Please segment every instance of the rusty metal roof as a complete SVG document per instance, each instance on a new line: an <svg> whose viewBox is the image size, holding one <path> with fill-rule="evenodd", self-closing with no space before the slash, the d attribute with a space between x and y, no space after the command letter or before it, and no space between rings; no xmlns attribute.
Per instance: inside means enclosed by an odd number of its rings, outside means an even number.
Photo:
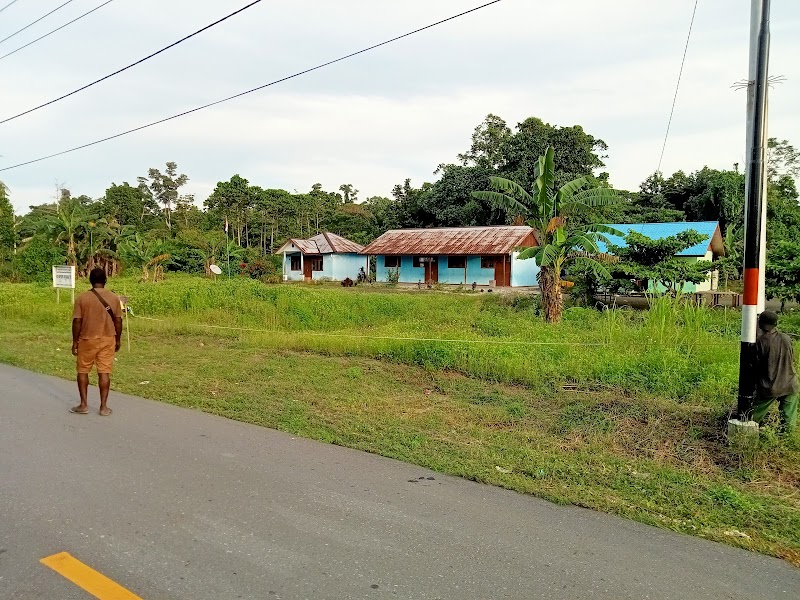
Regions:
<svg viewBox="0 0 800 600"><path fill-rule="evenodd" d="M411 229L389 230L362 250L361 254L378 255L476 255L508 254L518 247L527 247L536 245L533 229L527 226L486 226L482 227Z"/></svg>
<svg viewBox="0 0 800 600"><path fill-rule="evenodd" d="M309 255L314 255L336 253L360 253L364 247L352 241L331 233L325 232L307 239L297 239L291 238L274 253L279 254L285 251L293 251L298 250L304 254Z"/></svg>
<svg viewBox="0 0 800 600"><path fill-rule="evenodd" d="M309 239L309 241L315 242L319 249L320 253L359 253L365 247L350 240L332 233L325 232Z"/></svg>

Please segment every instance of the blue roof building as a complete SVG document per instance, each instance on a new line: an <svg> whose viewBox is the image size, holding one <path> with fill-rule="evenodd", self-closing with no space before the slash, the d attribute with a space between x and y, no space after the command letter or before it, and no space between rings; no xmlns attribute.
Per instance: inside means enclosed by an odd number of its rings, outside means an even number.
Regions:
<svg viewBox="0 0 800 600"><path fill-rule="evenodd" d="M627 234L634 231L655 240L673 236L686 231L693 230L706 237L704 241L682 251L677 256L690 261L713 261L720 257L724 256L724 243L718 221L705 222L642 223L636 224L611 224L607 225ZM694 292L713 291L717 289L718 275L717 271L712 271L709 275L707 281L699 284L686 284L682 291L690 293ZM625 247L626 243L622 237L605 234L612 244ZM600 252L608 252L608 246L604 243L599 241L598 245Z"/></svg>

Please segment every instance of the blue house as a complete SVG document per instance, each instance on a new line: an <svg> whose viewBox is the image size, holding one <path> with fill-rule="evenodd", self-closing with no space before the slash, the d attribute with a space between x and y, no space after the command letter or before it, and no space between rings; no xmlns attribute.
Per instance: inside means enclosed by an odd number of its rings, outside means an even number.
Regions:
<svg viewBox="0 0 800 600"><path fill-rule="evenodd" d="M411 229L389 230L362 250L361 254L376 257L376 281L388 282L390 272L396 272L400 283L435 283L510 287L537 286L538 268L533 259L519 260L520 249L538 245L532 228L527 226L488 226L482 227Z"/></svg>
<svg viewBox="0 0 800 600"><path fill-rule="evenodd" d="M334 234L325 232L307 239L288 239L274 254L283 255L283 281L300 281L323 280L340 281L349 278L355 281L361 268L368 272L369 266L368 258L360 254L364 246Z"/></svg>
<svg viewBox="0 0 800 600"><path fill-rule="evenodd" d="M705 240L680 252L677 256L687 261L695 262L704 261L713 261L725 254L723 240L718 222L683 222L661 223L621 224L608 225L627 234L632 231L640 233L651 239L656 240L673 236L685 231L693 230L704 236ZM711 271L705 282L698 284L686 283L682 290L688 293L710 291L716 291L718 282L718 271ZM627 245L622 237L613 235L606 235L612 244L623 247ZM601 242L597 244L601 252L608 252L607 245ZM648 287L653 287L651 282Z"/></svg>

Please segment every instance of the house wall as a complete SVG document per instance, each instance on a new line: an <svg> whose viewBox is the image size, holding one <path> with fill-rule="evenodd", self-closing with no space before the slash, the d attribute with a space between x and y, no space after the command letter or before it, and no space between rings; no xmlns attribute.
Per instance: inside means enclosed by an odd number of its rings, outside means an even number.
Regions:
<svg viewBox="0 0 800 600"><path fill-rule="evenodd" d="M522 260L518 259L520 252L513 252L511 262L511 287L523 287L538 286L538 278L539 268L533 258Z"/></svg>
<svg viewBox="0 0 800 600"><path fill-rule="evenodd" d="M699 284L687 283L681 288L682 293L691 293L712 291L712 274L710 271L705 281ZM679 260L695 263L702 261L707 261L711 262L713 259L713 253L709 250L704 257L678 257ZM655 284L651 281L648 286L650 291L656 291L660 293L666 292L666 288L660 284Z"/></svg>
<svg viewBox="0 0 800 600"><path fill-rule="evenodd" d="M494 268L481 268L481 256L469 256L467 264L467 284L470 285L474 282L480 285L489 285L490 281L495 278L495 272Z"/></svg>
<svg viewBox="0 0 800 600"><path fill-rule="evenodd" d="M346 254L337 254L325 255L324 261L330 262L331 266L331 275L329 275L333 280L340 281L349 278L356 282L359 270L362 266L367 273L369 257L353 253ZM327 263L323 265L327 273Z"/></svg>
<svg viewBox="0 0 800 600"><path fill-rule="evenodd" d="M293 271L290 269L291 265L291 256L296 255L298 256L302 254L298 252L294 253L285 253L283 260L283 270L284 276L286 281L303 281L303 272L302 268L298 271Z"/></svg>
<svg viewBox="0 0 800 600"><path fill-rule="evenodd" d="M323 254L323 271L312 271L312 280L319 280L326 279L340 281L348 277L355 281L360 267L368 268L368 257L352 253L345 254ZM304 281L304 270L291 271L291 255L300 256L300 252L295 253L286 253L284 258L283 269L286 281ZM308 258L308 257L303 257L303 265Z"/></svg>
<svg viewBox="0 0 800 600"><path fill-rule="evenodd" d="M489 285L491 280L495 280L495 268L481 268L481 256L466 256L466 278L464 268L448 268L448 255L437 255L439 283L456 285L463 284L470 285L474 282L478 285ZM532 259L521 261L516 258L519 253L512 253L511 280L511 286L533 286L537 285L536 277L539 270ZM417 283L424 280L424 267L413 267L413 256L401 256L399 282L404 283ZM388 270L384 265L384 256L378 255L376 262L376 282L388 282Z"/></svg>
<svg viewBox="0 0 800 600"><path fill-rule="evenodd" d="M334 267L333 265L332 254L322 254L323 264L323 271L312 271L312 280L333 280ZM305 257L306 261L309 257Z"/></svg>

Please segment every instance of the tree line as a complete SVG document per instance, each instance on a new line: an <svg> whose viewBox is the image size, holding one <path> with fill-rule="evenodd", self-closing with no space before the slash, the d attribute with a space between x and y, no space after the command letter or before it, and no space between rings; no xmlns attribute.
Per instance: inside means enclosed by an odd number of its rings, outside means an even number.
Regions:
<svg viewBox="0 0 800 600"><path fill-rule="evenodd" d="M189 180L173 161L135 178L135 183L112 183L101 198L91 198L60 187L53 198L31 208L22 216L12 214L8 189L0 184L0 278L20 280L49 277L50 264L74 264L82 271L100 265L112 275L124 267L144 268L148 274L169 270L207 273L209 265L232 256L238 272L241 265L257 266L248 270L261 274L275 269L269 255L289 237L307 237L327 230L365 245L390 228L486 225L503 224L524 218L472 193L488 189L490 176L512 180L527 191L533 189L536 163L549 147L554 149L555 186L583 177L590 187L610 188L608 173L604 170L608 147L603 140L584 131L581 126L556 126L531 116L512 128L500 116L490 114L474 129L469 147L452 162L439 164L434 172L435 180L415 185L409 178L394 186L389 197L372 196L361 201L352 182L330 191L315 183L306 193L258 186L239 174L219 183L202 203L182 192ZM739 278L743 232L744 174L737 164L726 170L705 168L689 173L679 171L669 176L653 173L635 191L617 190L618 202L597 208L591 219L596 223L624 223L714 220L720 221L730 259L724 264L728 278ZM786 140L771 139L769 152L768 221L771 293L787 300L800 298L800 211L796 181L800 171L800 155ZM227 246L224 229L228 223Z"/></svg>

